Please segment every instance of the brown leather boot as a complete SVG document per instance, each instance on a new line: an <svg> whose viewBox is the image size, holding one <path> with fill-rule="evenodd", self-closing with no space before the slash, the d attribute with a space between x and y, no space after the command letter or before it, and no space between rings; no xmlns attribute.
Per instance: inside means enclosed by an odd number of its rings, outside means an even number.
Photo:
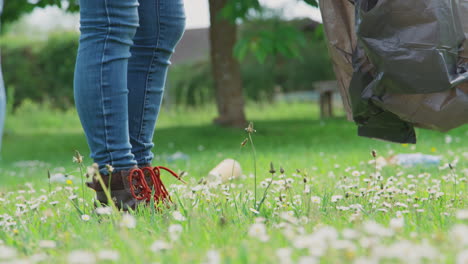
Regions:
<svg viewBox="0 0 468 264"><path fill-rule="evenodd" d="M145 181L143 172L136 166L127 170L114 171L109 175L103 175L101 176L108 190L110 190L110 195L114 203L118 209L126 211L130 209L135 210L138 205L147 201L151 193ZM86 185L96 191L96 198L101 204L106 205L110 204L99 180L94 176L92 182L87 182Z"/></svg>

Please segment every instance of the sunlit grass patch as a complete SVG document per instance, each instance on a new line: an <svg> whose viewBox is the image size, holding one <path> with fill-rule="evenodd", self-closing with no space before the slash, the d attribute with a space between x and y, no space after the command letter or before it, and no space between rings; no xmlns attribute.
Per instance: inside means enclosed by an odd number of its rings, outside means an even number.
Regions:
<svg viewBox="0 0 468 264"><path fill-rule="evenodd" d="M122 214L108 208L94 209L93 191L82 186L80 171L72 161L75 148L83 153L83 164L91 167L82 133L49 133L40 130L24 133L10 124L10 134L5 142L0 178L0 261L19 260L48 263L91 263L95 262L136 263L373 263L385 261L392 263L454 263L458 258L462 264L467 259L468 213L466 204L468 184L468 149L465 141L468 131L466 126L446 134L420 130L418 146L392 144L356 137L354 125L341 118L320 121L310 105L302 104L292 106L282 105L267 107L268 113L258 112L251 114L256 132L250 134L256 148L256 162L249 144L240 145L249 134L241 130L219 128L211 125L211 114L204 110L194 110L188 114L172 112L173 117L162 121L155 138L157 162L188 173L184 178L189 184L181 184L168 176L163 178L174 202L173 206L160 211L142 207L132 214ZM419 153L441 155L440 165L405 167L388 163L390 157L400 153ZM225 158L235 158L243 166L243 176L222 182L206 176L211 169ZM60 127L49 126L48 131L59 131ZM49 184L47 170L54 180ZM29 117L22 116L26 125ZM253 104L248 111L256 110ZM198 115L199 121L192 120Z"/></svg>

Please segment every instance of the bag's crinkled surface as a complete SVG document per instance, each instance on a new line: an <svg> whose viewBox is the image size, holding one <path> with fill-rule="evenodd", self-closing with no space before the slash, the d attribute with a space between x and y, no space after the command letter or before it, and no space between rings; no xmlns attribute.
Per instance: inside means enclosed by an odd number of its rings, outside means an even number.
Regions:
<svg viewBox="0 0 468 264"><path fill-rule="evenodd" d="M320 0L320 6L331 55L348 118L353 119L358 125L359 135L403 143L416 143L415 126L442 131L446 131L468 123L468 40L468 0L357 0L353 2L346 0Z"/></svg>

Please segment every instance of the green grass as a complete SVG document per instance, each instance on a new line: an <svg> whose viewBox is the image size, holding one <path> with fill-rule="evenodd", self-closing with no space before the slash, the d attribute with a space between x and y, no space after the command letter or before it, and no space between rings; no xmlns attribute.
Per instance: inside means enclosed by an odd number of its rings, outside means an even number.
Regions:
<svg viewBox="0 0 468 264"><path fill-rule="evenodd" d="M76 200L81 211L84 202L86 213L92 217L89 221L82 221L81 216L67 197L75 193L81 198L82 189L78 166L71 161L75 149L85 155L84 164L91 165L85 138L75 112L55 112L47 108L27 103L13 115L8 116L0 166L0 239L6 246L17 250L17 259L29 259L35 255L44 253L45 262L66 263L71 251L84 250L97 254L103 249L111 249L120 253L119 263L201 263L207 260L207 255L219 253L221 263L287 263L277 256L279 248L290 249L294 263L307 256L313 255L321 263L353 263L361 257L383 259L384 252L391 257L400 249L405 262L416 263L411 257L419 258L422 253L436 255L426 263L452 263L464 247L456 234L464 230L463 220L457 219L456 212L466 206L468 150L466 140L468 130L466 126L446 134L425 130L418 130L418 146L406 146L357 137L355 125L340 117L322 121L318 119L318 107L308 104L248 104L247 111L248 119L253 121L257 132L252 135L257 154L258 190L259 201L265 190L259 183L269 177L270 161L276 168L275 180L258 215L253 212L253 160L250 145L241 149L240 144L247 136L244 130L223 128L212 125L216 109L212 105L196 109L163 109L155 135L155 164L166 165L176 170L188 172L188 186L177 188L178 182L169 178L163 178L172 191L178 207L161 211L144 209L136 213L137 225L132 229L120 227L121 217L117 212L110 216L98 216L91 213L93 192L86 188L84 201ZM443 163L454 163L454 171L436 166L407 168L391 165L378 170L383 177L381 181L373 179L370 185L365 181L376 171L371 153L374 148L380 157L388 157L395 154L419 152L443 156ZM240 162L246 177L226 184L195 191L191 190L217 164L225 158L234 158ZM48 184L47 169L53 173L64 172L74 176L72 185ZM264 220L269 241L260 242L263 224L257 225L257 238L249 235L249 230L260 217ZM404 217L404 226L387 236L390 221L398 216ZM149 248L158 239L167 242L172 248L161 252L154 252ZM171 243L169 225L180 224L183 230L180 237ZM177 152L185 153L190 159L171 161L167 158ZM41 247L41 240L55 240L57 247L50 249ZM285 171L284 179L294 179L290 187L281 183L280 165ZM172 216L174 210L180 211L186 220L178 223ZM26 204L27 212L17 212L17 204ZM310 203L312 195L321 197L320 204ZM7 214L16 224L5 228ZM437 198L430 194L430 189L445 193ZM331 201L333 195L341 195L345 198L337 202ZM47 202L35 201L42 195L47 195ZM383 226L379 229L368 222L373 220ZM450 136L454 142L447 144L445 136ZM310 193L303 193L304 188L311 189ZM50 201L58 201L57 205L49 205ZM386 259L391 263L399 262L395 259ZM38 208L30 209L33 204L38 204ZM358 203L363 209L354 209ZM452 183L455 176L457 184Z"/></svg>

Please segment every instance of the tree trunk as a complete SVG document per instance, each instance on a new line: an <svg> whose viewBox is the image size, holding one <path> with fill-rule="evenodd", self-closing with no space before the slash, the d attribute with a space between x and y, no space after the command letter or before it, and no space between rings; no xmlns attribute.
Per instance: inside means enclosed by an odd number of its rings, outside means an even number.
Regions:
<svg viewBox="0 0 468 264"><path fill-rule="evenodd" d="M237 28L236 24L220 17L220 12L229 0L209 0L210 12L210 19L211 25L210 29L211 61L212 73L214 80L216 98L219 116L213 122L224 126L239 127L245 127L246 121L244 110L244 101L239 62L233 57L233 51L237 36Z"/></svg>

